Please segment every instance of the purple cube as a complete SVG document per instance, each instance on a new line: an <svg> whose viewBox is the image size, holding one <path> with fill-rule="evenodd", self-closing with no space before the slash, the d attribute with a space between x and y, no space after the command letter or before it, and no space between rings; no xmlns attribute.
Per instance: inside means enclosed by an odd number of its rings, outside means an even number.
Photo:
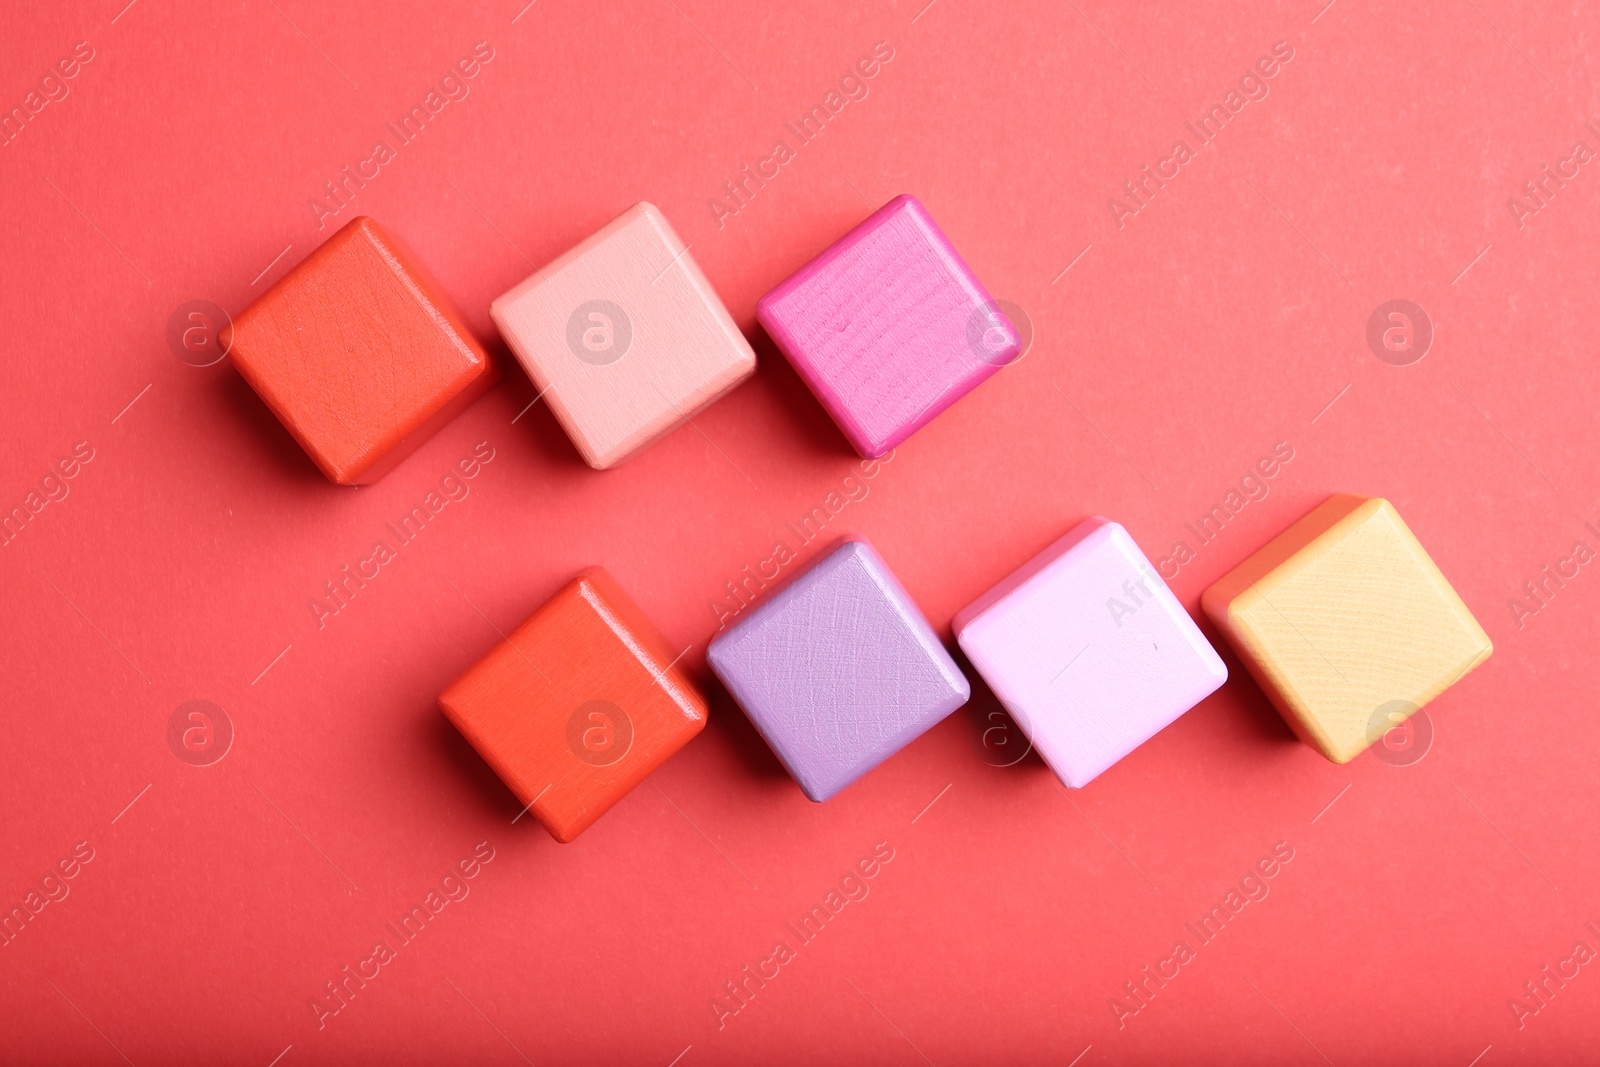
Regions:
<svg viewBox="0 0 1600 1067"><path fill-rule="evenodd" d="M880 457L1021 353L1018 332L916 198L901 195L888 203L759 300L757 314L760 322L862 456Z"/></svg>
<svg viewBox="0 0 1600 1067"><path fill-rule="evenodd" d="M869 542L846 539L712 642L707 652L710 665L808 797L816 802L826 801L968 701L970 685L907 593Z"/></svg>

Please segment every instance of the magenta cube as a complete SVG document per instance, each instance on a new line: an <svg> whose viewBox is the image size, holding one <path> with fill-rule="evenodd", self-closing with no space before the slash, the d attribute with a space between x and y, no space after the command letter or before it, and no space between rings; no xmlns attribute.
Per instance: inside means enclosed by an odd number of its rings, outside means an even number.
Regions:
<svg viewBox="0 0 1600 1067"><path fill-rule="evenodd" d="M757 309L760 322L863 457L882 456L1019 354L1018 333L915 197L904 195L895 198L762 298Z"/></svg>
<svg viewBox="0 0 1600 1067"><path fill-rule="evenodd" d="M913 601L872 546L863 540L846 540L712 641L707 654L712 668L810 799L824 802L901 749L970 699L970 685Z"/></svg>

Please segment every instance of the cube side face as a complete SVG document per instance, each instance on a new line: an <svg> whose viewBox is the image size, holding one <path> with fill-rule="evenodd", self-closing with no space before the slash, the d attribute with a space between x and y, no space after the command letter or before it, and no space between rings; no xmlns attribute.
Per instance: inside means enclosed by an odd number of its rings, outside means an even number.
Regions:
<svg viewBox="0 0 1600 1067"><path fill-rule="evenodd" d="M1356 510L1368 504L1370 498L1342 493L1331 496L1269 541L1205 590L1202 595L1202 607L1218 626L1228 627L1226 607L1277 568L1303 550Z"/></svg>
<svg viewBox="0 0 1600 1067"><path fill-rule="evenodd" d="M1393 723L1386 711L1420 709L1492 654L1492 642L1392 506L1385 500L1372 498L1232 600L1226 608L1230 634L1296 732L1334 762L1345 763L1361 753Z"/></svg>
<svg viewBox="0 0 1600 1067"><path fill-rule="evenodd" d="M952 628L958 636L973 621L1025 585L1037 574L1101 528L1110 525L1110 520L1100 516L1093 516L1079 523L956 614L952 621Z"/></svg>
<svg viewBox="0 0 1600 1067"><path fill-rule="evenodd" d="M499 373L425 269L371 219L359 218L342 228L236 318L228 337L229 359L330 480L343 484L364 484L380 478L493 384Z"/></svg>
<svg viewBox="0 0 1600 1067"><path fill-rule="evenodd" d="M1260 646L1239 607L1248 593L1265 578L1325 538L1337 537L1331 531L1357 510L1369 504L1369 498L1343 493L1332 495L1272 539L1207 588L1202 595L1202 608L1238 653L1251 676L1299 739L1333 759L1331 742L1294 691L1276 671L1271 656Z"/></svg>
<svg viewBox="0 0 1600 1067"><path fill-rule="evenodd" d="M624 621L640 613L607 576L585 572L555 595L440 695L440 708L557 841L570 842L703 728L707 714L704 700L682 674L660 655L656 637L634 632Z"/></svg>
<svg viewBox="0 0 1600 1067"><path fill-rule="evenodd" d="M902 195L889 203L764 297L757 306L760 321L860 454L871 459L885 454L1015 357L1021 346L1011 325L986 313L995 307L990 296L916 199ZM996 346L989 337L997 329L1005 335Z"/></svg>
<svg viewBox="0 0 1600 1067"><path fill-rule="evenodd" d="M1083 787L1226 682L1227 668L1124 528L1100 518L1084 523L1018 570L1025 576L1004 595L965 621L956 634L961 647L1048 764L1069 788Z"/></svg>
<svg viewBox="0 0 1600 1067"><path fill-rule="evenodd" d="M970 685L912 601L870 544L851 540L838 547L714 640L707 653L711 666L809 798L820 803L834 796L970 699Z"/></svg>
<svg viewBox="0 0 1600 1067"><path fill-rule="evenodd" d="M755 373L755 355L710 285L659 211L649 204L639 204L493 302L490 316L588 464L600 469L616 465L727 393Z"/></svg>

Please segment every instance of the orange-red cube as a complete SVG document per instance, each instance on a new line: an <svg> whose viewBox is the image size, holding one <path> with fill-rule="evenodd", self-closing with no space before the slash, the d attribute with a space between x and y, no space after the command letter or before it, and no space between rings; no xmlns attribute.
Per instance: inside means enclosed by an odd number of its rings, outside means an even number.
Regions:
<svg viewBox="0 0 1600 1067"><path fill-rule="evenodd" d="M330 480L340 484L367 484L378 480L494 384L499 373L442 290L407 250L369 218L359 216L333 235L238 316L220 339L229 359Z"/></svg>
<svg viewBox="0 0 1600 1067"><path fill-rule="evenodd" d="M646 616L604 570L592 567L574 579L440 694L439 706L506 784L558 841L570 842L703 728L708 710L703 697L676 666L677 655Z"/></svg>

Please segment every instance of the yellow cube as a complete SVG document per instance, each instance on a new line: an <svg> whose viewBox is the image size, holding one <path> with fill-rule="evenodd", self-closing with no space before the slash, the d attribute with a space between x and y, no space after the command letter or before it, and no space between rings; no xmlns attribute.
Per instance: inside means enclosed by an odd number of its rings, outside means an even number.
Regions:
<svg viewBox="0 0 1600 1067"><path fill-rule="evenodd" d="M1493 653L1492 642L1388 501L1340 493L1328 499L1206 590L1201 600L1205 612L1224 633L1262 688L1300 738L1336 763L1348 763L1388 730L1444 691Z"/></svg>

